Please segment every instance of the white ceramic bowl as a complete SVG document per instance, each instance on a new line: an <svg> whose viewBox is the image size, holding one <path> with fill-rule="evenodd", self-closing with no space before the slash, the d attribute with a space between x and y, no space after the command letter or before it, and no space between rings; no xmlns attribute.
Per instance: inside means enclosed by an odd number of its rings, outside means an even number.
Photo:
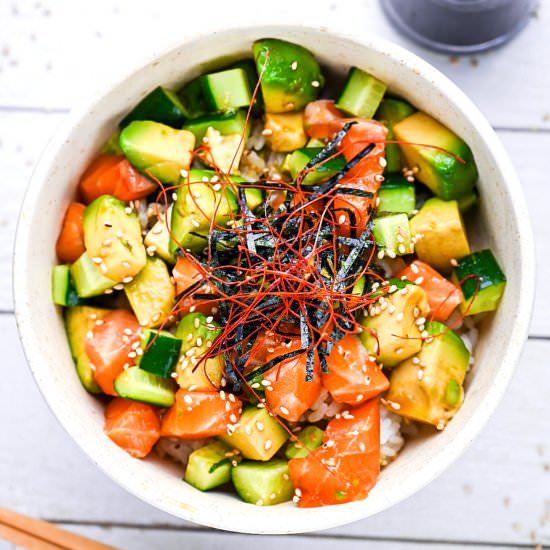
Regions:
<svg viewBox="0 0 550 550"><path fill-rule="evenodd" d="M294 26L266 26L226 30L187 40L131 72L72 113L55 139L49 144L34 173L21 211L15 249L14 285L17 320L26 356L40 389L62 425L92 460L120 485L143 500L174 515L193 522L227 530L254 533L291 533L324 529L367 517L398 503L438 476L460 455L484 425L500 400L518 359L527 334L534 291L534 251L529 219L517 175L494 131L470 100L447 78L410 52L375 37L352 38L323 30ZM103 435L103 406L80 386L69 352L60 311L50 302L50 270L56 262L54 245L65 208L74 195L79 176L125 112L159 83L175 87L197 74L201 64L229 54L249 55L252 41L262 37L280 37L311 49L322 63L342 72L354 64L388 82L390 89L443 122L461 136L472 147L480 174L481 207L479 217L481 230L472 236L476 246L487 245L493 249L509 280L499 311L482 326L481 337L475 352L476 366L468 385L464 406L443 432L408 444L397 460L382 471L377 485L365 501L314 509L299 509L290 503L269 507L255 507L227 494L202 493L181 481L181 470L167 462L151 459L142 461L131 458Z"/></svg>

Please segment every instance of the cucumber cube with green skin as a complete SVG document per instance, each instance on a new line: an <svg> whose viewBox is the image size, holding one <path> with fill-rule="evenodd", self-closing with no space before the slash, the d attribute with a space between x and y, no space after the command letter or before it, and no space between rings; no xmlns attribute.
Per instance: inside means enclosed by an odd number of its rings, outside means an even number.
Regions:
<svg viewBox="0 0 550 550"><path fill-rule="evenodd" d="M459 306L461 313L471 315L496 310L503 294L506 283L506 278L499 266L493 254L488 248L479 252L475 252L459 260L452 276L453 281L461 286L464 297L463 303Z"/></svg>
<svg viewBox="0 0 550 550"><path fill-rule="evenodd" d="M71 276L75 286L76 291L79 297L83 298L87 298L103 294L113 288L118 282L103 275L99 270L97 266L91 259L88 253L84 252L70 267Z"/></svg>
<svg viewBox="0 0 550 550"><path fill-rule="evenodd" d="M122 129L135 120L147 120L161 123L179 129L186 120L185 109L175 93L169 89L159 86L152 91L139 102L123 119L119 124Z"/></svg>
<svg viewBox="0 0 550 550"><path fill-rule="evenodd" d="M148 257L144 267L136 277L125 285L124 289L133 311L141 326L152 327L158 326L165 321L170 314L175 302L175 288L166 264L162 259L155 257Z"/></svg>
<svg viewBox="0 0 550 550"><path fill-rule="evenodd" d="M67 265L56 265L52 271L52 299L53 303L63 306L74 306L79 305L82 301L79 297L77 292L73 285L70 273L70 267Z"/></svg>
<svg viewBox="0 0 550 550"><path fill-rule="evenodd" d="M416 202L415 185L409 182L403 177L397 174L387 175L378 192L379 202L377 209L379 214L398 213L404 213L409 215L415 210Z"/></svg>
<svg viewBox="0 0 550 550"><path fill-rule="evenodd" d="M181 170L188 170L191 162L191 156L195 143L194 135L186 130L178 130L164 124L152 121L141 121L135 120L121 131L120 140L120 145L124 153L132 165L140 171L153 177L166 184L178 184Z"/></svg>
<svg viewBox="0 0 550 550"><path fill-rule="evenodd" d="M411 238L411 232L409 220L406 214L395 214L382 217L378 217L373 220L373 234L378 247L383 250L388 256L393 257L397 255L405 255L413 252L413 246Z"/></svg>
<svg viewBox="0 0 550 550"><path fill-rule="evenodd" d="M96 263L99 270L104 276L118 282L127 282L126 279L133 277L145 266L147 256L143 243L140 223L136 214L127 208L126 203L110 195L102 195L86 207L83 216L83 226L85 247L92 261Z"/></svg>
<svg viewBox="0 0 550 550"><path fill-rule="evenodd" d="M170 253L175 254L179 247L196 252L201 252L207 244L207 239L212 223L224 228L233 218L238 208L238 202L232 190L213 183L205 176L198 178L196 171L191 171L187 177L182 179L182 184L177 191L177 197L172 214L171 227L172 239L170 243ZM205 177L206 182L202 181Z"/></svg>
<svg viewBox="0 0 550 550"><path fill-rule="evenodd" d="M472 152L466 143L453 132L436 120L423 112L417 112L402 120L394 126L393 130L397 139L404 142L399 145L409 168L418 167L416 178L427 186L439 197L445 200L452 200L472 192L478 176L477 169ZM452 156L457 155L463 162Z"/></svg>
<svg viewBox="0 0 550 550"><path fill-rule="evenodd" d="M253 94L259 80L254 59L242 59L230 65L227 69L233 69L238 68L244 70L246 75L251 93ZM255 115L261 115L263 111L263 103L260 89L258 91L254 100L252 112Z"/></svg>
<svg viewBox="0 0 550 550"><path fill-rule="evenodd" d="M349 72L347 79L342 91L334 106L350 115L369 119L373 117L378 108L387 88L386 84L373 76L356 67L352 67Z"/></svg>
<svg viewBox="0 0 550 550"><path fill-rule="evenodd" d="M220 436L220 439L232 447L238 449L245 458L262 461L267 461L271 459L284 444L287 440L289 435L273 417L269 413L265 408L260 408L253 406L245 408L239 420L239 424L235 431L230 435Z"/></svg>
<svg viewBox="0 0 550 550"><path fill-rule="evenodd" d="M469 362L470 354L460 337L443 324L436 322L429 322L426 329L432 340L426 340L417 356L407 359L392 370L390 378L390 387L385 397L392 412L416 420L428 423L442 429L457 412L463 402L463 384Z"/></svg>
<svg viewBox="0 0 550 550"><path fill-rule="evenodd" d="M246 72L241 67L209 74L201 76L201 81L207 106L211 112L222 112L231 111L243 107L249 107L251 100L251 92Z"/></svg>
<svg viewBox="0 0 550 550"><path fill-rule="evenodd" d="M85 306L76 306L65 309L65 326L72 357L75 363L77 374L82 385L88 392L96 394L101 393L101 390L95 381L94 377L94 373L85 350L85 346L87 335L96 325L96 321L100 321L111 312L107 309Z"/></svg>
<svg viewBox="0 0 550 550"><path fill-rule="evenodd" d="M328 179L343 169L346 164L346 160L341 156L337 156L327 161L320 163L312 170L307 173L300 183L303 185L315 185ZM294 181L302 171L310 160L320 153L323 148L306 147L306 148L296 150L288 155L285 161L285 165L288 169Z"/></svg>
<svg viewBox="0 0 550 550"><path fill-rule="evenodd" d="M178 360L182 344L181 340L170 333L166 331L161 331L145 329L142 334L140 347L143 353L137 355L136 364L143 370L164 378L170 378Z"/></svg>
<svg viewBox="0 0 550 550"><path fill-rule="evenodd" d="M408 103L400 99L388 98L384 98L377 110L374 118L384 124L388 128L387 140L390 141L396 139L393 131L393 126L405 118L413 114L416 110ZM398 145L390 143L385 146L385 157L387 163L384 172L389 173L400 172L402 165L401 153Z"/></svg>
<svg viewBox="0 0 550 550"><path fill-rule="evenodd" d="M294 492L294 488L289 475L287 462L283 460L279 460L275 459L264 463L248 461L243 462L232 470L232 478L233 484L238 494L243 501L260 506L265 506L272 505L291 500Z"/></svg>
<svg viewBox="0 0 550 550"><path fill-rule="evenodd" d="M194 119L203 116L208 112L208 108L204 94L204 90L201 81L201 77L197 77L186 84L177 92L177 96L183 107L185 115L189 119Z"/></svg>
<svg viewBox="0 0 550 550"><path fill-rule="evenodd" d="M261 87L266 113L281 113L302 110L306 104L316 99L320 90L324 84L324 79L319 65L312 53L301 46L278 39L268 38L258 40L254 43L252 48L258 74L262 74Z"/></svg>
<svg viewBox="0 0 550 550"><path fill-rule="evenodd" d="M289 441L285 451L285 455L287 459L303 458L309 455L308 450L311 451L321 446L323 442L323 436L324 432L316 426L310 425L302 429L297 435L299 441Z"/></svg>
<svg viewBox="0 0 550 550"><path fill-rule="evenodd" d="M240 460L237 456L231 457L225 456L232 450L220 441L214 441L196 450L190 454L185 473L184 480L191 485L202 491L206 491L230 482L231 480L232 461Z"/></svg>
<svg viewBox="0 0 550 550"><path fill-rule="evenodd" d="M249 129L247 128L245 133L246 114L246 110L241 110L231 111L221 114L208 115L189 121L183 125L183 129L191 132L195 137L197 147L202 145L204 137L209 127L211 127L218 131L222 136L233 135L237 134L242 135L245 131L244 140L248 138Z"/></svg>
<svg viewBox="0 0 550 550"><path fill-rule="evenodd" d="M174 382L170 379L160 377L146 371L136 366L125 369L114 381L114 388L117 394L121 397L154 405L167 408L173 405L175 401L175 395Z"/></svg>
<svg viewBox="0 0 550 550"><path fill-rule="evenodd" d="M478 205L479 201L479 195L474 191L462 196L457 199L458 207L461 213L465 213L473 208Z"/></svg>

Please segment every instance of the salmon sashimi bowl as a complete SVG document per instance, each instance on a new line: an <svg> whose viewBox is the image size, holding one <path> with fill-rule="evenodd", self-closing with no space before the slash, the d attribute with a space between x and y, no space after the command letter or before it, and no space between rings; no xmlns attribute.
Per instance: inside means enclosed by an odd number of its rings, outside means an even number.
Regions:
<svg viewBox="0 0 550 550"><path fill-rule="evenodd" d="M365 499L376 483L381 469L398 458L401 449L419 428L437 438L460 409L467 392L467 376L474 363L478 321L497 309L507 281L491 249L472 249L468 235L470 221L479 204L477 163L468 144L437 120L387 89L386 84L360 67L352 67L344 80L329 77L311 52L299 45L273 37L251 43L251 56L220 65L173 90L160 83L121 119L117 129L82 174L73 201L67 208L55 247L58 262L52 273L53 302L63 309L67 338L81 385L104 405L106 436L137 460L155 454L178 463L184 481L199 490L233 492L250 505L267 506L292 500L299 508L332 505Z"/></svg>

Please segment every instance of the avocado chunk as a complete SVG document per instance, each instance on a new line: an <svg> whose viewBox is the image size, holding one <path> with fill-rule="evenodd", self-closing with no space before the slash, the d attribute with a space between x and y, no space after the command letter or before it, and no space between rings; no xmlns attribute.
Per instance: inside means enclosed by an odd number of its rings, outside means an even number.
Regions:
<svg viewBox="0 0 550 550"><path fill-rule="evenodd" d="M459 305L461 313L471 315L496 310L503 294L506 283L506 278L499 266L493 254L488 248L462 258L453 272L452 280L463 289L464 301Z"/></svg>
<svg viewBox="0 0 550 550"><path fill-rule="evenodd" d="M258 74L262 74L261 87L266 113L281 113L302 110L306 104L316 99L320 90L324 84L324 79L320 67L315 58L309 51L301 46L278 39L268 38L256 41L252 47Z"/></svg>
<svg viewBox="0 0 550 550"><path fill-rule="evenodd" d="M461 338L441 323L432 322L427 324L427 330L432 339L425 341L419 354L415 357L407 359L392 370L390 380L390 387L386 396L387 407L393 412L412 419L428 423L442 429L457 412L463 402L463 384L469 362L470 355Z"/></svg>
<svg viewBox="0 0 550 550"><path fill-rule="evenodd" d="M97 296L106 293L111 293L113 288L117 282L103 275L99 270L96 263L92 261L88 253L84 252L70 267L71 276L75 286L76 291L79 297L86 298Z"/></svg>
<svg viewBox="0 0 550 550"><path fill-rule="evenodd" d="M241 109L240 110L227 112L227 113L204 116L187 122L182 128L189 131L191 131L195 137L197 147L203 144L203 139L206 135L208 129L212 128L216 130L223 136L227 136L237 134L240 136L244 134L243 142L248 138L249 130L248 125L245 132L246 118L246 111Z"/></svg>
<svg viewBox="0 0 550 550"><path fill-rule="evenodd" d="M197 391L213 391L220 387L223 374L224 361L222 356L216 356L200 361L222 331L219 325L210 317L208 318L201 313L188 313L179 323L175 334L182 342L179 361L177 367L177 383L183 389Z"/></svg>
<svg viewBox="0 0 550 550"><path fill-rule="evenodd" d="M439 197L446 200L455 199L472 191L478 177L477 169L472 152L466 143L450 130L433 118L422 112L417 112L396 124L393 128L396 139L410 144L399 144L409 168L418 167L417 179L426 185ZM460 161L448 153L456 155L465 162ZM438 149L426 145L438 147Z"/></svg>
<svg viewBox="0 0 550 550"><path fill-rule="evenodd" d="M185 109L175 93L167 88L158 86L141 100L123 119L120 123L120 127L123 128L127 126L132 122L136 120L144 121L145 120L157 122L167 125L174 128L180 128L186 119Z"/></svg>
<svg viewBox="0 0 550 550"><path fill-rule="evenodd" d="M125 203L110 195L102 195L96 199L85 209L83 217L84 242L88 253L92 261L97 264L98 269L103 276L111 279L116 282L126 282L140 272L146 262L146 253L143 245L140 224L137 216L134 211L128 209Z"/></svg>
<svg viewBox="0 0 550 550"><path fill-rule="evenodd" d="M411 232L409 220L405 213L376 217L373 221L373 228L372 232L378 248L382 250L389 256L393 258L397 255L405 255L414 252L414 245L411 240Z"/></svg>
<svg viewBox="0 0 550 550"><path fill-rule="evenodd" d="M311 451L321 446L323 442L323 430L314 425L310 425L302 429L297 435L299 441L289 441L286 447L285 453L286 459L305 458L308 454L308 449Z"/></svg>
<svg viewBox="0 0 550 550"><path fill-rule="evenodd" d="M387 175L378 192L379 203L377 209L379 214L404 213L409 215L415 210L416 204L415 184L408 182L403 176L396 174Z"/></svg>
<svg viewBox="0 0 550 550"><path fill-rule="evenodd" d="M101 390L95 381L93 370L85 350L86 338L88 334L96 325L96 321L100 321L111 312L107 309L85 306L68 307L65 311L65 325L70 348L71 354L75 363L77 374L82 385L88 392L96 394L101 392Z"/></svg>
<svg viewBox="0 0 550 550"><path fill-rule="evenodd" d="M471 253L463 221L456 201L446 201L436 198L431 198L425 202L417 215L412 218L410 222L413 235L415 239L415 250L419 259L427 263L436 269L445 272L450 272L453 262Z"/></svg>
<svg viewBox="0 0 550 550"><path fill-rule="evenodd" d="M404 100L392 98L386 98L381 101L374 118L386 126L388 130L387 141L395 140L395 137L393 129L394 125L415 112L415 108ZM385 156L386 162L385 173L394 173L399 172L402 166L402 155L398 144L392 143L388 143L385 147Z"/></svg>
<svg viewBox="0 0 550 550"><path fill-rule="evenodd" d="M186 130L178 130L164 124L152 121L139 121L135 120L123 129L120 136L120 145L130 163L143 173L149 174L166 184L178 184L181 170L188 170L191 162L191 156L195 143L194 135Z"/></svg>
<svg viewBox="0 0 550 550"><path fill-rule="evenodd" d="M289 475L287 462L282 460L273 460L263 463L248 461L243 462L232 470L232 480L235 488L238 494L243 501L260 506L265 506L272 505L291 500L293 496L294 488Z"/></svg>
<svg viewBox="0 0 550 550"><path fill-rule="evenodd" d="M262 461L269 461L283 445L289 437L287 433L265 408L259 408L255 406L250 406L245 408L241 416L237 429L230 435L222 435L221 439L233 448L237 448L245 458Z"/></svg>
<svg viewBox="0 0 550 550"><path fill-rule="evenodd" d="M231 481L232 461L236 461L238 457L231 457L227 456L230 452L230 448L219 441L214 441L196 450L190 454L183 480L201 491L206 491L227 483Z"/></svg>
<svg viewBox="0 0 550 550"><path fill-rule="evenodd" d="M368 73L356 67L352 67L349 72L348 76L341 93L336 102L335 107L350 115L369 119L373 117L378 108L387 88L386 84Z"/></svg>
<svg viewBox="0 0 550 550"><path fill-rule="evenodd" d="M341 156L337 156L325 162L319 163L310 171L306 173L301 181L301 185L316 185L328 179L342 170L346 163L345 159ZM288 168L294 182L300 173L313 158L314 158L322 151L323 147L310 147L309 145L305 148L298 149L288 155L285 164Z"/></svg>
<svg viewBox="0 0 550 550"><path fill-rule="evenodd" d="M359 336L368 353L375 358L386 367L392 367L419 352L422 346L421 333L417 320L427 316L429 308L425 291L417 285L407 284L382 298L380 298L377 306L370 308L369 315L364 317L360 322L364 329ZM384 302L386 306L382 309Z"/></svg>
<svg viewBox="0 0 550 550"><path fill-rule="evenodd" d="M143 269L132 281L125 285L124 289L129 302L141 326L156 327L163 323L170 314L175 302L175 288L166 265L162 259L154 257L148 257Z"/></svg>
<svg viewBox="0 0 550 550"><path fill-rule="evenodd" d="M232 190L220 182L212 181L200 171L191 170L186 178L182 178L181 186L177 189L177 197L172 214L171 227L172 239L170 243L170 250L173 255L180 248L197 252L203 251L207 244L207 239L211 226L225 227L233 218L238 206L236 198Z"/></svg>
<svg viewBox="0 0 550 550"><path fill-rule="evenodd" d="M172 206L170 206L166 214L161 213L158 220L148 232L144 238L144 244L149 255L154 254L170 264L176 263L173 256L170 252L170 237L169 230L172 213Z"/></svg>
<svg viewBox="0 0 550 550"><path fill-rule="evenodd" d="M264 130L266 141L273 152L290 152L305 146L307 142L307 137L305 133L303 121L303 112L298 112L294 113L284 113L280 114L266 113L264 123Z"/></svg>
<svg viewBox="0 0 550 550"><path fill-rule="evenodd" d="M180 351L183 342L169 332L146 329L142 331L140 350L142 352L137 354L136 363L141 369L164 378L170 378L173 371L177 363Z"/></svg>
<svg viewBox="0 0 550 550"><path fill-rule="evenodd" d="M120 129L117 129L110 137L100 150L100 154L117 155L123 155L123 152L120 146L119 139L120 141Z"/></svg>

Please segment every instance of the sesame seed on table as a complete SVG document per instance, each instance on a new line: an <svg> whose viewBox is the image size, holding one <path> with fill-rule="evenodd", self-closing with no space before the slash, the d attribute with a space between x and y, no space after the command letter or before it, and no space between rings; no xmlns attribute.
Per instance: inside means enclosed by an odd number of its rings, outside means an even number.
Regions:
<svg viewBox="0 0 550 550"><path fill-rule="evenodd" d="M53 131L80 97L152 52L161 51L186 35L186 20L197 31L242 24L288 22L323 25L365 36L373 32L408 47L444 72L470 96L497 130L517 169L525 191L537 241L538 269L537 296L529 339L514 378L494 417L468 450L442 476L408 500L372 518L320 533L287 537L283 543L289 550L303 548L352 550L367 547L372 550L473 548L480 549L550 546L550 414L548 358L550 354L550 233L547 220L550 195L546 165L550 144L550 3L543 1L524 32L503 49L488 53L459 59L426 51L398 35L384 19L377 0L307 0L303 2L280 0L268 10L251 9L250 2L211 0L207 10L201 5L160 0L140 3L127 0L99 0L87 3L56 0L6 0L0 3L0 282L0 320L6 377L0 386L0 416L4 433L0 445L0 505L47 520L117 547L135 549L188 547L206 549L232 544L246 550L261 546L267 550L281 547L281 538L226 534L186 523L151 507L125 492L94 466L57 423L39 393L24 360L16 331L11 294L11 261L16 221L25 188L35 163ZM254 428L262 432L264 425L257 421ZM0 541L0 550L12 547ZM236 399L228 392L228 402Z"/></svg>

